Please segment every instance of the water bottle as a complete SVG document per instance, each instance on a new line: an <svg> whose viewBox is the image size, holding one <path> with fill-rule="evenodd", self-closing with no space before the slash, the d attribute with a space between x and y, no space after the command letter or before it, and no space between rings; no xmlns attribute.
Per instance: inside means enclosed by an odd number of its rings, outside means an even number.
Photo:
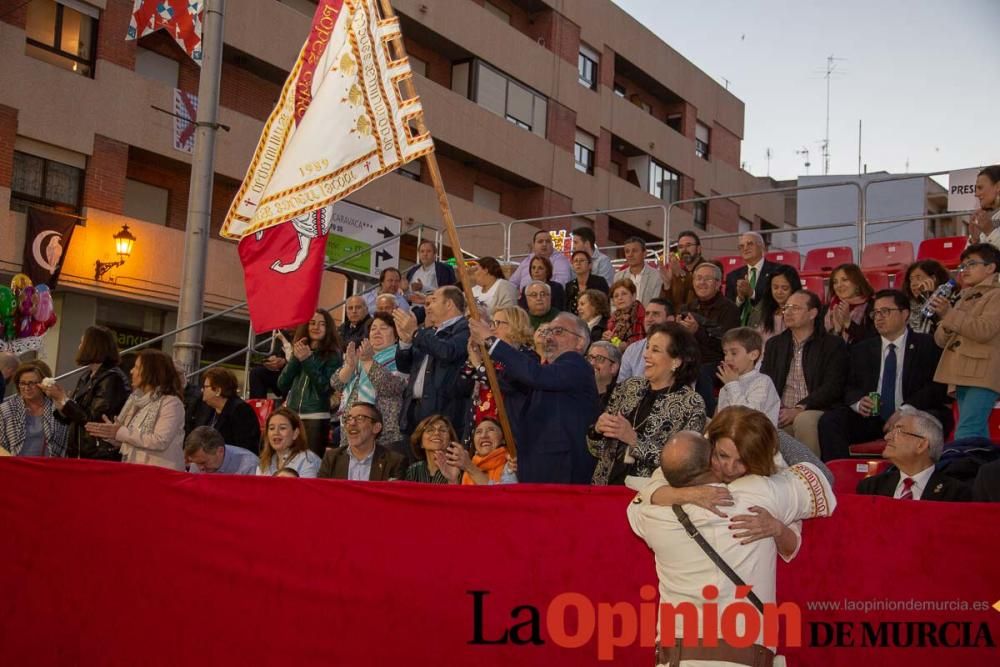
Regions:
<svg viewBox="0 0 1000 667"><path fill-rule="evenodd" d="M953 278L947 282L942 284L938 287L927 301L921 310L921 315L925 318L929 319L935 316L935 312L931 308L930 303L934 298L939 296L948 299L951 297L958 285Z"/></svg>

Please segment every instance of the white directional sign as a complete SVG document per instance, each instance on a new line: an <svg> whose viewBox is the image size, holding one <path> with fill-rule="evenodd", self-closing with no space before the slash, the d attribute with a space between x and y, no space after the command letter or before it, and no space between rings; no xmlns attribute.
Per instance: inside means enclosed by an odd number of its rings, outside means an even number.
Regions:
<svg viewBox="0 0 1000 667"><path fill-rule="evenodd" d="M326 248L326 263L336 262L360 251L368 250L339 264L336 268L376 278L383 269L389 266L398 266L400 245L398 237L373 249L374 245L388 238L399 235L401 228L401 220L364 207L342 200L333 205L333 216Z"/></svg>

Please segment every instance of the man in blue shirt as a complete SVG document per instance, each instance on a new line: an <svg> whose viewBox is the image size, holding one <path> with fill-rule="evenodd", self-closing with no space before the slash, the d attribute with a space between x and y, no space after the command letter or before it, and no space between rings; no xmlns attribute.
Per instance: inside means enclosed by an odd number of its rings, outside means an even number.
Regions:
<svg viewBox="0 0 1000 667"><path fill-rule="evenodd" d="M225 444L222 435L210 426L199 426L192 430L185 441L184 452L190 473L211 473L245 475L255 475L259 462L258 457L248 450L240 447Z"/></svg>

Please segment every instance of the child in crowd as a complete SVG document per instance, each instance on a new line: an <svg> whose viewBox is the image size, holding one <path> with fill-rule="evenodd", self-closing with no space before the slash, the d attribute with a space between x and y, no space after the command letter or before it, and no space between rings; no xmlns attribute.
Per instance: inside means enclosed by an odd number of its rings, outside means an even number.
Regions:
<svg viewBox="0 0 1000 667"><path fill-rule="evenodd" d="M763 344L762 335L757 330L747 327L739 327L730 330L724 334L722 340L724 359L718 370L717 376L724 385L720 392L717 410L733 405L745 406L762 412L777 426L780 406L780 399L770 377L759 372L756 366L762 354Z"/></svg>

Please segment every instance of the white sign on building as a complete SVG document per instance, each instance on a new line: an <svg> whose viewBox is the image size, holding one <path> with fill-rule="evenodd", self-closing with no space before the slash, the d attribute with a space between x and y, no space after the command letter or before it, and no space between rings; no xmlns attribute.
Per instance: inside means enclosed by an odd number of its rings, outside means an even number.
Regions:
<svg viewBox="0 0 1000 667"><path fill-rule="evenodd" d="M979 208L979 203L975 196L975 184L980 168L970 168L950 172L948 180L948 212L954 212L974 210Z"/></svg>
<svg viewBox="0 0 1000 667"><path fill-rule="evenodd" d="M326 263L338 262L356 253L357 255L340 263L336 268L376 278L384 268L399 265L400 243L398 237L375 248L371 247L388 238L399 235L401 228L401 219L342 200L333 205L333 216L326 246Z"/></svg>

